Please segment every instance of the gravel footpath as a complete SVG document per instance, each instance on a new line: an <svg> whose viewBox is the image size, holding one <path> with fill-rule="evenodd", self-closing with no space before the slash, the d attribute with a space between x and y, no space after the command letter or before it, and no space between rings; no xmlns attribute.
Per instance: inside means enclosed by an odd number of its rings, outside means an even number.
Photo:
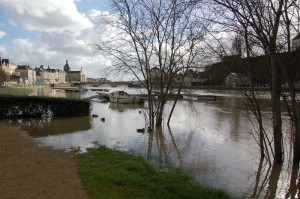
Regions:
<svg viewBox="0 0 300 199"><path fill-rule="evenodd" d="M49 148L39 147L33 138L21 132L16 128L10 126L6 123L0 122L0 198L5 199L84 199L88 198L81 183L77 170L76 162L72 154L60 150L56 150Z"/></svg>

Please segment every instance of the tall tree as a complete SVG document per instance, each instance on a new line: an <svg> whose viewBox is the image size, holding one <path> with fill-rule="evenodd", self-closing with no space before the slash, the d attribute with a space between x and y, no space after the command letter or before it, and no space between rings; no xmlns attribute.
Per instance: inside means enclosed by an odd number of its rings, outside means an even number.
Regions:
<svg viewBox="0 0 300 199"><path fill-rule="evenodd" d="M285 44L286 40L282 40L282 33L286 24L283 19L285 10L292 8L296 1L294 0L281 0L277 1L269 0L258 0L254 1L250 0L213 0L213 2L225 8L227 12L231 13L232 19L240 19L235 22L237 23L232 23L235 20L231 20L231 24L234 27L247 24L247 29L244 29L244 35L246 34L262 50L264 55L268 58L271 71L271 96L273 128L274 146L275 153L274 158L274 163L283 163L282 131L282 124L280 98L282 93L281 86L284 80L282 73L282 63L279 54L282 50L282 48Z"/></svg>
<svg viewBox="0 0 300 199"><path fill-rule="evenodd" d="M207 29L208 23L203 20L204 10L199 9L199 5L189 1L179 0L153 0L149 1L143 0L111 0L112 12L110 15L115 17L106 18L104 25L106 30L113 30L109 36L95 45L97 49L112 57L114 61L112 65L109 69L109 72L114 73L131 74L141 82L146 90L148 95L148 108L150 121L150 125L161 125L163 120L163 116L165 112L164 108L171 95L175 93L180 94L183 80L186 75L188 70L194 66L195 57L199 54L198 45ZM155 99L151 96L153 92L158 93L158 99ZM168 113L168 123L173 111ZM176 99L173 105L175 107ZM106 16L102 16L102 22L104 17ZM181 78L179 79L179 73Z"/></svg>
<svg viewBox="0 0 300 199"><path fill-rule="evenodd" d="M300 5L298 1L285 1L284 4L283 22L282 23L284 35L282 40L287 44L283 46L287 53L283 56L280 57L280 64L283 75L287 89L283 95L284 103L286 107L292 122L293 126L292 134L293 138L293 153L294 163L298 164L300 160L300 108L299 110L300 104L299 98L297 101L297 92L299 92L296 87L296 83L300 80L300 70L299 66L300 62L300 44L297 45L297 40L292 46L292 35L298 35L294 38L297 38L300 34L299 25L299 21ZM291 99L288 102L287 98Z"/></svg>

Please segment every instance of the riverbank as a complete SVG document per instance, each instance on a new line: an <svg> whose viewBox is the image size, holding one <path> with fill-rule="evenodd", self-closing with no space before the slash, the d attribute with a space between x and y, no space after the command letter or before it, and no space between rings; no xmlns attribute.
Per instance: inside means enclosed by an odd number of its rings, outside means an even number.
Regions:
<svg viewBox="0 0 300 199"><path fill-rule="evenodd" d="M178 169L172 169L168 172L166 172L159 170L149 163L143 157L127 152L123 152L116 150L109 149L103 146L98 148L88 149L88 152L84 154L80 153L76 155L77 162L80 176L90 198L122 199L124 198L167 199L171 198L176 199L193 199L199 198L208 199L223 199L230 198L225 192L218 190L203 187L195 182L192 178L182 171Z"/></svg>
<svg viewBox="0 0 300 199"><path fill-rule="evenodd" d="M25 134L21 134L18 129L16 129L0 121L0 157L1 161L0 168L0 199L40 199L44 198L51 199L83 199L88 198L78 176L76 163L71 153L66 153L60 150L54 150L50 148L39 147L34 141L33 139Z"/></svg>
<svg viewBox="0 0 300 199"><path fill-rule="evenodd" d="M0 198L7 199L39 199L43 198L52 199L74 199L97 198L101 197L114 199L119 198L229 198L224 192L203 187L194 182L190 177L180 171L176 170L172 172L164 172L160 171L147 162L144 158L127 153L113 150L103 147L99 149L90 149L89 153L81 154L77 154L75 159L72 153L66 153L60 150L55 150L51 148L39 147L32 137L19 132L19 130L0 121L0 157L2 161L0 165ZM81 177L83 184L81 182L80 177Z"/></svg>

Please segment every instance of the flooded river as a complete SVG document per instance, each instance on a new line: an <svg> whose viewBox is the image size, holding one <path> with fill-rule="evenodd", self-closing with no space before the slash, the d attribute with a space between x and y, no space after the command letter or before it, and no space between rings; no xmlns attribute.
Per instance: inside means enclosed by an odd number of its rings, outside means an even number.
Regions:
<svg viewBox="0 0 300 199"><path fill-rule="evenodd" d="M36 139L41 146L50 146L55 148L69 150L76 147L83 151L87 148L99 145L104 145L108 147L126 151L131 151L143 156L150 162L161 169L167 169L171 167L179 167L185 170L197 181L202 184L227 191L233 196L239 198L296 198L299 191L298 176L298 168L292 166L287 162L281 167L270 167L264 162L260 162L260 155L258 146L252 136L253 126L242 102L244 98L236 91L211 91L199 90L194 92L200 94L211 94L220 96L217 101L194 101L192 106L186 101L180 101L175 109L170 128L166 125L156 129L152 132L138 133L137 129L146 128L143 105L126 105L107 103L101 103L97 98L93 102L92 114L98 115L98 117L84 117L48 119L42 120L27 120L9 121L14 125L18 126ZM85 94L69 93L62 91L47 89L38 89L35 94L42 95L72 97L85 97L95 95L95 92L89 91ZM265 105L263 112L267 132L271 132L271 109ZM268 93L262 93L261 98L268 98ZM288 130L288 123L284 122L284 128ZM134 90L125 89L129 92L138 92ZM170 104L165 107L170 109Z"/></svg>

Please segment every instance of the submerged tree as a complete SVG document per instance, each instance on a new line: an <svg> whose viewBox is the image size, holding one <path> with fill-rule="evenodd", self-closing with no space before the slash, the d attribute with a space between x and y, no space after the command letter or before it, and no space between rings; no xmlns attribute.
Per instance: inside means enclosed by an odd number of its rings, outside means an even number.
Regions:
<svg viewBox="0 0 300 199"><path fill-rule="evenodd" d="M106 30L112 30L110 34L104 39L95 45L97 49L111 57L114 61L108 71L119 74L130 74L140 81L147 92L149 117L150 126L162 124L164 113L164 108L171 95L176 94L178 98L186 76L188 71L195 66L195 59L199 54L199 44L202 40L208 25L207 21L202 20L204 15L209 15L209 13L204 13L205 9L201 9L201 5L195 3L191 1L177 0L165 0L167 1L155 0L150 1L144 0L111 0L112 12L109 17L102 15L102 24L101 28ZM171 110L167 115L169 122L177 100L175 99ZM152 94L157 92L158 98L154 99Z"/></svg>
<svg viewBox="0 0 300 199"><path fill-rule="evenodd" d="M273 127L274 151L274 163L283 163L282 128L282 113L280 100L282 93L282 83L287 82L288 84L290 96L294 105L290 106L294 111L292 111L291 117L294 124L295 137L299 139L299 112L296 108L295 89L294 87L296 78L292 78L291 74L287 71L293 71L289 64L283 59L282 52L290 51L290 45L289 47L290 40L289 36L293 33L293 28L296 27L297 20L293 20L295 16L292 11L296 9L299 14L299 9L295 0L282 0L278 1L268 0L260 0L256 1L244 0L213 0L213 2L225 8L226 12L231 14L231 18L228 18L230 27L236 30L239 28L239 32L243 35L246 41L251 41L252 44L256 46L258 52L267 58L270 70L271 82L271 99ZM295 138L295 143L294 158L299 160L299 141ZM248 51L252 46L247 45Z"/></svg>

